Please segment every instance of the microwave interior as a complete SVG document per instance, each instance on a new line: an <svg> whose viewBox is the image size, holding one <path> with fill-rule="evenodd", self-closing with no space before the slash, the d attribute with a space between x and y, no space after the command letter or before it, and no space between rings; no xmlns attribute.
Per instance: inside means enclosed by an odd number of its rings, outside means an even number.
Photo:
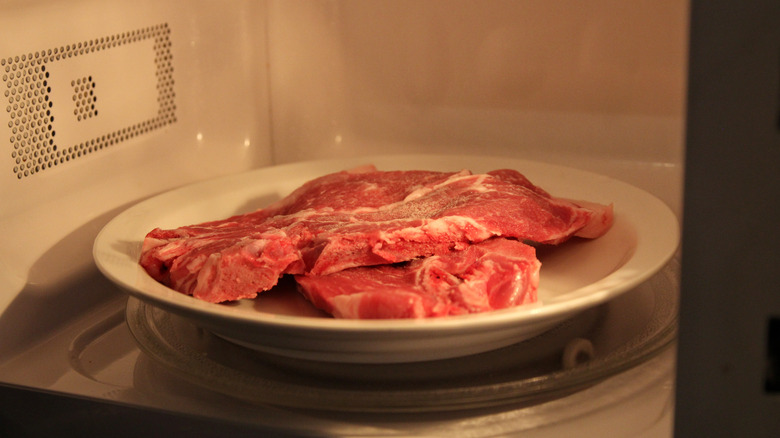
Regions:
<svg viewBox="0 0 780 438"><path fill-rule="evenodd" d="M520 432L539 437L579 431L586 436L692 436L705 429L711 436L738 431L776 432L780 367L779 305L776 290L778 187L776 174L780 144L778 7L769 1L746 5L736 2L500 1L231 0L227 1L11 1L0 2L0 119L0 224L3 231L0 273L0 431L38 436L60 430L132 433L151 431L251 434L372 436L469 432L475 437ZM243 401L190 381L149 359L128 328L129 296L97 269L92 251L97 235L110 221L132 207L171 190L268 169L293 182L325 163L345 168L387 158L412 164L442 161L516 160L574 169L622 182L659 200L673 215L682 237L673 257L641 289L650 295L660 281L674 313L664 347L573 392L458 412L413 413L392 416L295 409Z"/></svg>

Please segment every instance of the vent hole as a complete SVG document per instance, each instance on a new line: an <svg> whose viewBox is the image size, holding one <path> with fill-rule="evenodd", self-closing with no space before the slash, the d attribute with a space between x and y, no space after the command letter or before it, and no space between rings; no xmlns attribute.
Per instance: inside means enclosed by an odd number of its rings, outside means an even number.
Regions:
<svg viewBox="0 0 780 438"><path fill-rule="evenodd" d="M5 73L0 77L5 85L3 95L7 100L8 126L12 133L9 139L11 157L16 164L11 169L18 179L25 178L62 163L78 158L172 123L176 122L172 72L173 72L169 24L163 24L45 50L11 57L0 58L0 66ZM53 117L50 109L54 106L50 96L52 91L47 64L54 62L151 38L154 43L159 112L157 117L95 138L79 145L59 147L54 141L56 134ZM97 79L92 75L86 75L70 81L73 92L72 101L74 117L81 122L98 116L97 99Z"/></svg>

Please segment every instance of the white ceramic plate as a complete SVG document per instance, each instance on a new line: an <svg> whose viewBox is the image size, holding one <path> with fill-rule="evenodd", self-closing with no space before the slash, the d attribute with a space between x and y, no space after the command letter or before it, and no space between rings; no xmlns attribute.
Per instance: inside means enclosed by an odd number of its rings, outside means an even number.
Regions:
<svg viewBox="0 0 780 438"><path fill-rule="evenodd" d="M132 295L155 306L191 319L199 325L237 343L259 350L285 356L322 361L375 363L408 362L449 358L492 350L527 339L549 329L577 313L609 300L641 283L657 272L669 261L679 245L679 225L674 214L663 202L642 190L607 177L570 168L534 162L491 157L424 155L406 155L304 162L270 167L186 186L146 200L128 209L109 222L96 238L93 253L98 268L109 278ZM286 281L255 299L228 304L212 304L181 294L153 280L138 264L143 237L154 227L170 228L218 219L260 208L282 197L311 178L371 162L385 170L421 169L449 171L467 168L477 173L502 168L514 168L555 196L615 205L615 223L606 236L590 241L576 239L554 248L541 248L538 253L542 263L539 296L540 304L479 314L421 320L341 320L328 317L310 305Z"/></svg>

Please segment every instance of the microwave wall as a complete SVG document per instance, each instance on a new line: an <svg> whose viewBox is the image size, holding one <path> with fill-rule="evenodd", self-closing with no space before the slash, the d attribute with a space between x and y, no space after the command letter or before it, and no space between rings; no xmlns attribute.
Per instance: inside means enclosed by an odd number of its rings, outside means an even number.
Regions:
<svg viewBox="0 0 780 438"><path fill-rule="evenodd" d="M124 186L131 181L146 194L195 180L269 164L328 157L414 152L507 155L590 167L605 159L631 166L636 163L674 166L681 164L684 106L687 2L681 1L627 5L612 1L574 2L360 1L240 1L150 2L43 1L3 3L1 55L7 93L24 87L15 82L32 79L23 64L47 69L34 72L33 84L42 87L42 102L18 102L19 94L6 96L4 113L3 196L12 212L61 197L57 188L74 173L73 189L99 179ZM31 118L39 116L45 140L15 139ZM76 89L87 85L93 93L86 102ZM50 107L24 113L37 103ZM27 196L13 196L21 186ZM93 110L81 114L86 103Z"/></svg>

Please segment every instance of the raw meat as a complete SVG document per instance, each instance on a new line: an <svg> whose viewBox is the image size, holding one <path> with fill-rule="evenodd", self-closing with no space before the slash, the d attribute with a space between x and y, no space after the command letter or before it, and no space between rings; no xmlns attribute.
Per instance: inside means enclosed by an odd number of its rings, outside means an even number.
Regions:
<svg viewBox="0 0 780 438"><path fill-rule="evenodd" d="M540 263L536 258L535 249L518 241L502 238L493 238L458 251L417 259L403 264L353 268L322 276L299 275L295 277L301 292L317 307L339 318L365 319L388 318L422 318L482 312L536 302Z"/></svg>
<svg viewBox="0 0 780 438"><path fill-rule="evenodd" d="M226 219L170 230L154 229L145 238L140 263L152 277L176 290L210 302L220 302L254 297L258 292L272 288L282 274L326 275L354 267L392 264L466 248L497 235L546 244L558 244L574 236L595 238L607 231L612 223L612 207L595 204L587 208L574 202L552 197L514 170L501 170L475 175L468 171L454 172L405 171L380 172L368 166L356 170L330 174L306 183L286 198L264 209Z"/></svg>
<svg viewBox="0 0 780 438"><path fill-rule="evenodd" d="M318 199L317 203L307 209L283 211L288 216L276 216L269 221L279 223L279 228L286 227L290 215L299 216L297 224L313 235L308 244L300 249L308 273L324 275L352 267L403 262L417 257L443 253L452 249L463 249L470 244L495 236L511 237L545 244L557 244L586 231L589 238L599 237L612 225L612 207L595 205L585 209L572 202L552 197L514 170L502 170L479 175L466 172L439 174L432 180L427 173L415 173L415 182L424 179L424 184L407 184L409 190L386 190L372 197L369 193L383 186L383 178L390 176L393 183L401 179L395 176L406 172L369 172L358 178L350 177L340 190L333 189L325 194L304 192L297 194L305 199ZM370 184L373 189L363 189L361 196L374 203L371 207L353 207L341 210L342 194L359 193L363 184Z"/></svg>

